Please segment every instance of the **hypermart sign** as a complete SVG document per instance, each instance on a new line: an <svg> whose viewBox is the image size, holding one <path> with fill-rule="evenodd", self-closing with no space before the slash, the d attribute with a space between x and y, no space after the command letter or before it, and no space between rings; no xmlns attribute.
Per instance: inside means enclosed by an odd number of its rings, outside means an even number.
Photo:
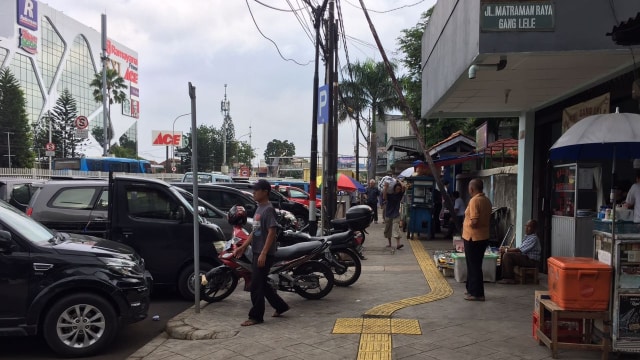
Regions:
<svg viewBox="0 0 640 360"><path fill-rule="evenodd" d="M162 131L152 130L152 146L170 146L183 147L183 136L182 132L173 132L169 130Z"/></svg>
<svg viewBox="0 0 640 360"><path fill-rule="evenodd" d="M554 18L555 10L553 1L524 1L509 3L510 2L483 3L481 8L480 19L480 27L481 31L553 31L555 24Z"/></svg>

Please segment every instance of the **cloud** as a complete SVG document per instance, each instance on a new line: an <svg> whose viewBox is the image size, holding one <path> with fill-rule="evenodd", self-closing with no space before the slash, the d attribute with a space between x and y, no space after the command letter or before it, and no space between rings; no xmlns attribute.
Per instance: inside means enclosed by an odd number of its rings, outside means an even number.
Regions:
<svg viewBox="0 0 640 360"><path fill-rule="evenodd" d="M188 81L197 87L197 123L219 127L222 122L220 103L224 95L224 84L227 84L227 95L231 103L231 114L238 137L251 131L252 145L261 157L268 142L274 139L295 143L297 156L310 155L310 144L312 108L313 62L304 67L282 59L273 44L262 36L255 25L245 1L108 0L77 1L73 0L47 0L48 5L95 29L100 29L100 14L107 13L108 36L138 52L141 108L141 116L138 122L139 152L144 156L161 162L166 154L164 148L151 146L151 131L171 129L175 116L191 111L187 88ZM272 10L254 1L247 1L260 30L277 44L283 56L304 63L314 60L314 46L293 13ZM346 35L359 41L348 40L349 60L381 59L362 10L349 4L359 5L357 0L340 0ZM389 57L393 59L400 31L414 26L419 20L421 14L434 4L436 0L428 0L414 6L387 13L369 13ZM339 154L353 155L355 126L347 123L340 126ZM393 1L376 0L365 3L370 10L384 10L417 2L413 0ZM305 10L297 12L310 27L308 10L302 1L289 2ZM189 117L176 120L176 128L187 132L190 127ZM276 8L288 9L287 1L263 1ZM340 66L345 64L343 52ZM321 63L320 78L324 76Z"/></svg>

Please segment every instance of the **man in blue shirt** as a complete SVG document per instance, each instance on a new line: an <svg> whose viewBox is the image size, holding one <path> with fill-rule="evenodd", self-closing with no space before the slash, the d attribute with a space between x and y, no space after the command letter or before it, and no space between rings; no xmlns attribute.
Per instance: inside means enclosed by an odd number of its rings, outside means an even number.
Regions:
<svg viewBox="0 0 640 360"><path fill-rule="evenodd" d="M514 275L514 270L515 266L528 267L538 267L541 255L541 246L538 238L536 234L537 228L537 221L532 219L525 224L525 231L526 235L523 240L519 248L500 248L501 260L502 280L497 282L501 284L515 284Z"/></svg>

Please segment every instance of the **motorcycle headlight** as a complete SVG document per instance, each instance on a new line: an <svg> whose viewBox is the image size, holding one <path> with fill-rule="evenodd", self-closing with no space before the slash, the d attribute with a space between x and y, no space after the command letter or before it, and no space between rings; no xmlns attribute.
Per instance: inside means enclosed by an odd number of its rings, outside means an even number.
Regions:
<svg viewBox="0 0 640 360"><path fill-rule="evenodd" d="M113 258L99 257L100 260L111 270L122 275L140 278L144 277L144 268L137 263L133 261L125 259Z"/></svg>

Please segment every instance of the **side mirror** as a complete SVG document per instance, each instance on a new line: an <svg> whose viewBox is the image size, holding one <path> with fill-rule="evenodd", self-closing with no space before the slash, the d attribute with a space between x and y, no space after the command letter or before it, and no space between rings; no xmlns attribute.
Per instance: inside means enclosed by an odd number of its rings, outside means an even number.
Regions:
<svg viewBox="0 0 640 360"><path fill-rule="evenodd" d="M183 206L179 206L176 211L176 220L180 221L178 222L183 222L185 219L185 210Z"/></svg>
<svg viewBox="0 0 640 360"><path fill-rule="evenodd" d="M203 206L198 206L198 214L202 216L204 216L208 215L206 208Z"/></svg>
<svg viewBox="0 0 640 360"><path fill-rule="evenodd" d="M13 252L16 248L16 246L12 239L12 236L10 232L4 230L0 230L0 252L3 253L8 253L6 254Z"/></svg>

